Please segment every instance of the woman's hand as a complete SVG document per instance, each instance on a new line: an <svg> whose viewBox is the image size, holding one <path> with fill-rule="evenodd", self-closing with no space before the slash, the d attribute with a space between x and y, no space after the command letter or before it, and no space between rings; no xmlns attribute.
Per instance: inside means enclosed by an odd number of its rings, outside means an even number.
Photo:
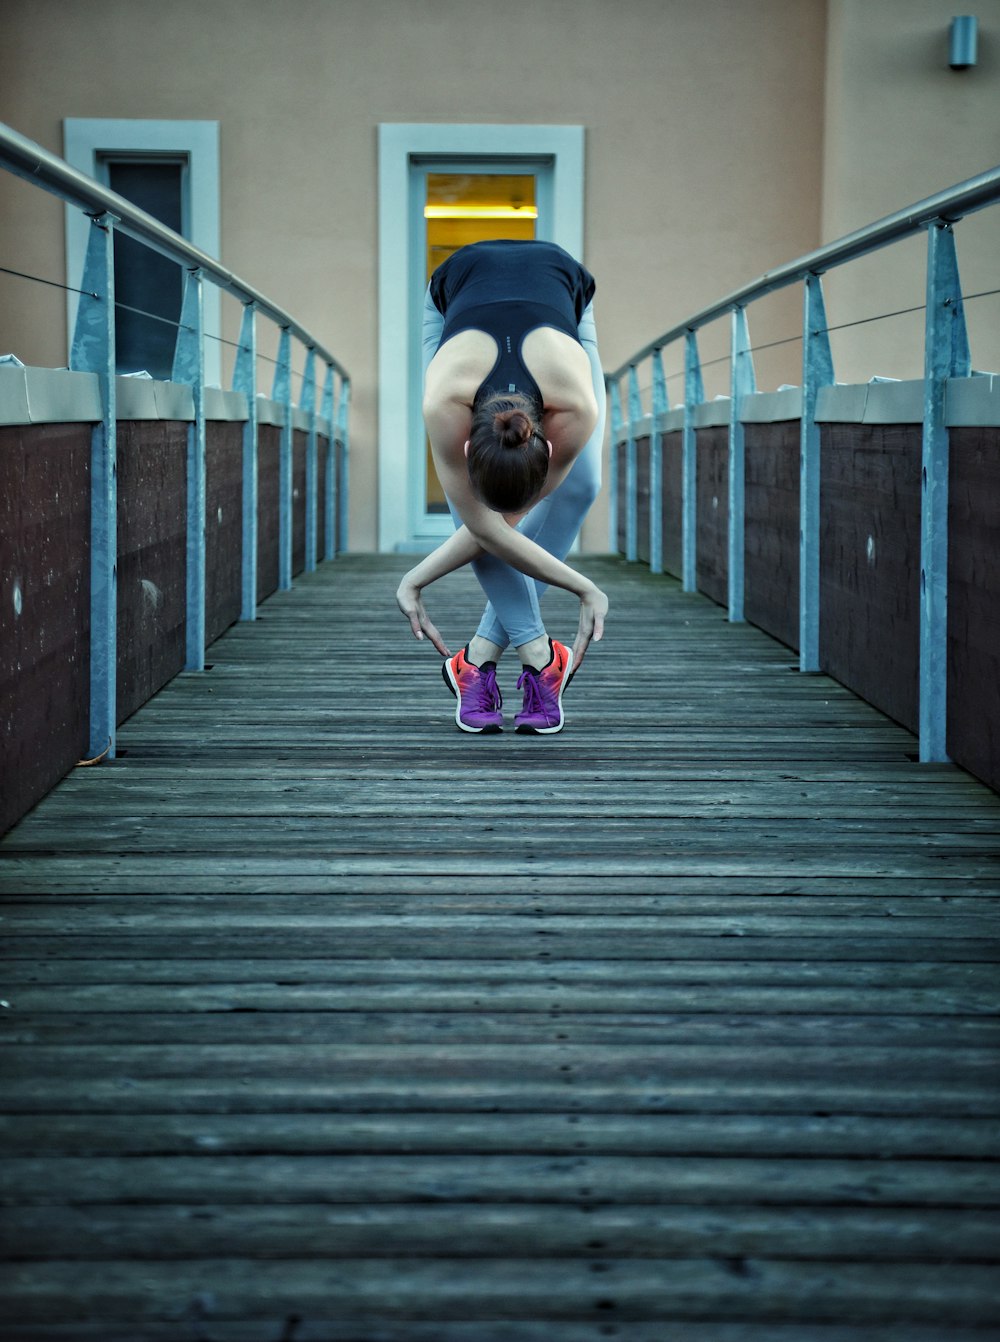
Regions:
<svg viewBox="0 0 1000 1342"><path fill-rule="evenodd" d="M573 648L573 670L574 674L582 663L587 649L592 641L602 641L604 629L604 622L609 606L608 598L596 585L591 584L580 597L580 611L577 635Z"/></svg>
<svg viewBox="0 0 1000 1342"><path fill-rule="evenodd" d="M447 657L451 655L439 632L427 615L421 596L422 589L413 579L411 570L401 581L396 594L397 603L402 614L407 618L415 638L421 641L426 637L443 657Z"/></svg>

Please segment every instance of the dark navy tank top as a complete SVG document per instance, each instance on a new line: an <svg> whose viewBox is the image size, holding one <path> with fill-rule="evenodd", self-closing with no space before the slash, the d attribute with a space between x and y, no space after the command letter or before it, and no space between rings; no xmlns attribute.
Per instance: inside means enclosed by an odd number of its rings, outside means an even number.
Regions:
<svg viewBox="0 0 1000 1342"><path fill-rule="evenodd" d="M439 347L457 333L469 329L483 330L498 342L498 359L476 393L475 402L494 392L520 392L537 404L539 415L544 405L540 390L524 364L520 350L526 334L541 326L551 326L578 341L578 324L597 287L591 274L564 249L553 243L535 240L490 240L466 245L451 255L434 271L430 283L431 298L444 320Z"/></svg>

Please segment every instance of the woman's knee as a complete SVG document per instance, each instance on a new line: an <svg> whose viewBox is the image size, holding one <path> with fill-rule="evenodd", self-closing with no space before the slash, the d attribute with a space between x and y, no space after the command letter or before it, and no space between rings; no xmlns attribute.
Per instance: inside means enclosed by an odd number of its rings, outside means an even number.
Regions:
<svg viewBox="0 0 1000 1342"><path fill-rule="evenodd" d="M601 482L600 457L599 453L585 452L580 456L567 476L552 497L559 500L560 504L570 508L582 517L594 503L600 492Z"/></svg>

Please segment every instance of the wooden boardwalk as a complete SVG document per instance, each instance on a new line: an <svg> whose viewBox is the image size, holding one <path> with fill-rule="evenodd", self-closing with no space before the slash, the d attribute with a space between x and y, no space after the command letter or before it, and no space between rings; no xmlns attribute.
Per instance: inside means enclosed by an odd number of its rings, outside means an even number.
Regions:
<svg viewBox="0 0 1000 1342"><path fill-rule="evenodd" d="M788 650L668 580L608 558L588 565L613 596L609 632L567 695L568 729L554 739L460 735L432 650L412 642L391 597L406 560L349 556L299 582L213 646L211 671L179 678L122 728L118 761L76 772L0 843L4 944L0 1116L4 1251L0 1336L6 1342L571 1342L931 1342L999 1337L1000 1181L997 1177L1000 799L955 768L916 766L913 738L824 677L798 675ZM479 599L468 575L454 575L429 593L431 613L456 645L470 632ZM551 593L552 629L569 634L574 603ZM513 668L500 678L513 710Z"/></svg>

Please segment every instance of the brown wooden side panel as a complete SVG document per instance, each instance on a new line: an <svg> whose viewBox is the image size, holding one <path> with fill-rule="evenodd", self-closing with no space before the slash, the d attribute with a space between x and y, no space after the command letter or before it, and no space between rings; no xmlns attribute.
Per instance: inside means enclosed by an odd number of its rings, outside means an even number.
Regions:
<svg viewBox="0 0 1000 1342"><path fill-rule="evenodd" d="M768 424L745 425L745 618L796 650L799 645L799 545L800 423L796 421Z"/></svg>
<svg viewBox="0 0 1000 1342"><path fill-rule="evenodd" d="M325 554L326 538L326 486L329 456L329 442L325 437L317 436L317 487L318 491L317 508L317 561L321 563Z"/></svg>
<svg viewBox="0 0 1000 1342"><path fill-rule="evenodd" d="M822 426L821 457L820 620L820 657L822 669L912 731L918 728L918 705L921 432L919 426L836 424Z"/></svg>
<svg viewBox="0 0 1000 1342"><path fill-rule="evenodd" d="M279 577L279 458L281 428L273 425L260 425L258 432L258 512L257 599L259 604L277 590Z"/></svg>
<svg viewBox="0 0 1000 1342"><path fill-rule="evenodd" d="M697 589L720 604L728 606L728 430L725 426L697 430Z"/></svg>
<svg viewBox="0 0 1000 1342"><path fill-rule="evenodd" d="M952 759L1000 791L1000 429L993 427L954 429L950 431L947 750Z"/></svg>
<svg viewBox="0 0 1000 1342"><path fill-rule="evenodd" d="M620 554L624 556L627 548L627 449L624 443L618 445L616 457L617 463L617 508L616 529L617 549Z"/></svg>
<svg viewBox="0 0 1000 1342"><path fill-rule="evenodd" d="M340 491L342 475L341 474L344 450L343 443L339 440L335 440L332 456L333 468L335 472L334 545L334 555L346 547L349 538L344 532L342 525L341 495Z"/></svg>
<svg viewBox="0 0 1000 1342"><path fill-rule="evenodd" d="M682 499L682 432L674 431L662 435L661 472L662 560L664 572L679 578L683 578Z"/></svg>
<svg viewBox="0 0 1000 1342"><path fill-rule="evenodd" d="M179 422L118 422L117 475L118 479L117 722L123 722L184 667L185 655L186 589L187 424Z"/></svg>
<svg viewBox="0 0 1000 1342"><path fill-rule="evenodd" d="M206 468L206 585L205 638L207 647L239 618L241 606L242 569L242 550L243 424L236 422L211 422L207 425Z"/></svg>
<svg viewBox="0 0 1000 1342"><path fill-rule="evenodd" d="M302 573L305 567L306 491L306 455L307 433L301 430L294 430L292 449L292 576Z"/></svg>
<svg viewBox="0 0 1000 1342"><path fill-rule="evenodd" d="M90 475L91 429L89 425L51 424L47 425L0 427L0 798L0 833L8 829L86 754L88 739L90 592Z"/></svg>
<svg viewBox="0 0 1000 1342"><path fill-rule="evenodd" d="M637 559L648 566L650 558L649 530L650 524L650 437L644 437L636 440L636 470L637 488L636 533Z"/></svg>

